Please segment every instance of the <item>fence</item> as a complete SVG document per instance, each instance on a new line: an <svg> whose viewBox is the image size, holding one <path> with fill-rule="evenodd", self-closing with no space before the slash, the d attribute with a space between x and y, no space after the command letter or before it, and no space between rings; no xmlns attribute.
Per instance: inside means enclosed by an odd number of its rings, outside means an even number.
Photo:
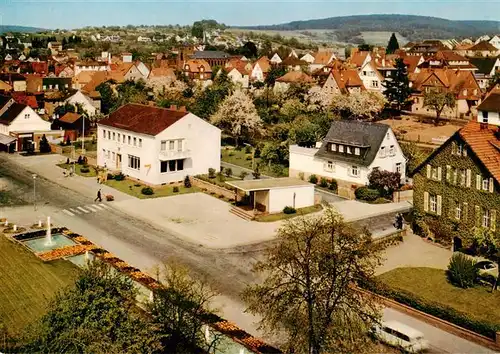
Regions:
<svg viewBox="0 0 500 354"><path fill-rule="evenodd" d="M211 183L202 180L195 177L191 177L191 178L193 185L197 186L197 187L206 189L209 193L214 193L218 195L222 195L226 198L233 200L235 197L235 192Z"/></svg>

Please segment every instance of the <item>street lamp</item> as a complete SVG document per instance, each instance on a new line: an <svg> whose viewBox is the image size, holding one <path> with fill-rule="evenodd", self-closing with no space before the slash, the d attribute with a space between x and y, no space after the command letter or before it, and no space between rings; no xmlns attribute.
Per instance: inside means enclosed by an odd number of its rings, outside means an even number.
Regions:
<svg viewBox="0 0 500 354"><path fill-rule="evenodd" d="M255 171L255 149L252 145L248 143L244 143L245 146L248 146L252 148L252 171Z"/></svg>
<svg viewBox="0 0 500 354"><path fill-rule="evenodd" d="M36 201L36 181L37 175L35 174L32 175L33 181L33 202L35 212L37 210Z"/></svg>

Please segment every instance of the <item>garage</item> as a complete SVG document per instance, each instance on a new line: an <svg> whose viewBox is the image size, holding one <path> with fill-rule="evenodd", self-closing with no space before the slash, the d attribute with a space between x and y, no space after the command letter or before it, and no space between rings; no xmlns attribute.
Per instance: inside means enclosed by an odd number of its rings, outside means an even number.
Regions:
<svg viewBox="0 0 500 354"><path fill-rule="evenodd" d="M295 178L272 178L268 179L248 180L225 182L229 185L237 189L239 195L244 194L248 202L248 206L261 212L268 213L275 213L282 212L284 207L288 206L296 209L306 207L313 206L315 203L314 185L305 181Z"/></svg>

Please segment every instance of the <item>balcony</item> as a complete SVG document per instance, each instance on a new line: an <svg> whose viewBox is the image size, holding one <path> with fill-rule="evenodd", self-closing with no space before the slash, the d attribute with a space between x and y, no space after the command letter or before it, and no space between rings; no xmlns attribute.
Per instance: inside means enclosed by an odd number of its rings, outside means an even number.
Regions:
<svg viewBox="0 0 500 354"><path fill-rule="evenodd" d="M160 151L159 157L162 161L179 159L183 159L191 157L191 153L190 150L183 150L179 151L175 150L162 150L164 151Z"/></svg>

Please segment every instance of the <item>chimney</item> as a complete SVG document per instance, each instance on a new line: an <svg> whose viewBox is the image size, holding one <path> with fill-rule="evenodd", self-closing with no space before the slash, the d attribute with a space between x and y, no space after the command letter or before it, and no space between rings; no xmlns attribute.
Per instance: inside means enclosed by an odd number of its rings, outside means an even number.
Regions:
<svg viewBox="0 0 500 354"><path fill-rule="evenodd" d="M182 112L186 112L187 111L185 106L180 106L182 107L179 107L178 111Z"/></svg>
<svg viewBox="0 0 500 354"><path fill-rule="evenodd" d="M488 128L488 123L482 122L480 124L480 130L487 130Z"/></svg>
<svg viewBox="0 0 500 354"><path fill-rule="evenodd" d="M172 110L176 111L177 110L177 106L175 105L171 105L169 109Z"/></svg>

